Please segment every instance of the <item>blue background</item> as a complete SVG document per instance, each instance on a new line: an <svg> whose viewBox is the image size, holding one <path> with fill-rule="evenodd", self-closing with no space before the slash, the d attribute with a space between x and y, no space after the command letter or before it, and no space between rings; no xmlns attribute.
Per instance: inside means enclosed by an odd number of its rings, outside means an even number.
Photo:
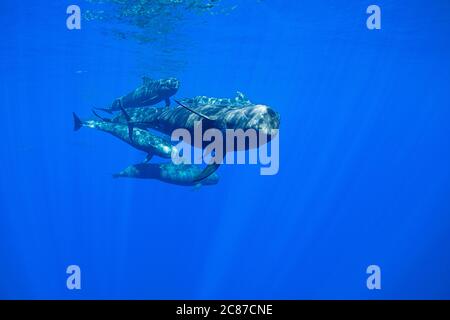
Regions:
<svg viewBox="0 0 450 320"><path fill-rule="evenodd" d="M382 31L369 31L366 27L368 1L231 1L239 5L230 15L207 16L194 14L176 28L176 34L156 45L141 45L131 40L120 40L103 34L100 26L83 21L81 31L69 31L65 24L68 1L19 2L8 0L0 2L0 100L1 104L0 193L0 298L63 299L125 298L175 299L311 299L450 298L450 58L450 1L373 1L382 8ZM176 76L182 82L177 97L204 95L226 97L242 90L254 102L270 105L281 114L279 175L259 176L259 166L224 166L219 169L220 183L197 190L165 184L158 181L113 180L110 175L144 158L142 153L106 134L86 129L73 133L71 111L87 117L92 106L103 106L139 85L143 74L153 77ZM70 292L66 287L66 266L77 263L82 269L82 290ZM366 268L373 263L382 268L382 290L369 291L366 287Z"/></svg>

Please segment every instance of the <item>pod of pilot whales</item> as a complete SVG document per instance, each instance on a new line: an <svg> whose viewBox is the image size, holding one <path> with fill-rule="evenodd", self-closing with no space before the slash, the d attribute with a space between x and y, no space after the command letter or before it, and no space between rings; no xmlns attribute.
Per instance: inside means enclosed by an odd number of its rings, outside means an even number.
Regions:
<svg viewBox="0 0 450 320"><path fill-rule="evenodd" d="M75 132L83 127L105 131L148 155L143 162L129 166L120 172L113 175L116 179L122 177L145 179L154 179L172 184L188 186L211 185L218 183L219 177L216 172L220 164L212 163L205 166L194 164L175 164L171 160L164 163L149 163L154 156L167 159L171 159L173 152L178 152L169 138L174 130L184 128L194 135L194 125L201 120L203 131L211 128L215 128L223 132L227 129L251 129L267 134L268 140L275 135L279 126L280 118L278 113L268 106L250 102L240 91L235 98L216 98L204 96L175 100L177 107L171 106L171 98L179 91L180 81L174 78L155 80L143 76L143 83L133 91L114 100L109 108L95 108L91 111L95 117L82 120L73 112L74 128ZM100 111L111 115L107 117L100 115ZM154 106L161 102L165 103L164 107ZM233 152L237 150L224 150L224 154L228 152ZM156 131L161 134L152 133Z"/></svg>

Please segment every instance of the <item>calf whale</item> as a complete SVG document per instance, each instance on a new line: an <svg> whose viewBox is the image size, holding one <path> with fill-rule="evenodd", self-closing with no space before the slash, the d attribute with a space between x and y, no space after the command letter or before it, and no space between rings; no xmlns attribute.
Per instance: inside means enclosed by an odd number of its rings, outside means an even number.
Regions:
<svg viewBox="0 0 450 320"><path fill-rule="evenodd" d="M121 178L123 177L145 179L156 179L167 183L185 186L204 185L213 185L218 183L219 178L217 174L213 173L199 182L198 177L202 172L202 168L196 165L166 163L162 164L139 163L128 167L119 173L113 175L114 178Z"/></svg>
<svg viewBox="0 0 450 320"><path fill-rule="evenodd" d="M74 126L74 130L77 131L82 127L92 128L109 133L127 143L137 149L146 152L147 156L145 160L147 162L155 155L164 158L171 158L172 152L177 152L176 149L169 140L163 138L153 134L149 131L138 128L131 128L127 125L113 123L105 121L89 120L83 121L73 112Z"/></svg>
<svg viewBox="0 0 450 320"><path fill-rule="evenodd" d="M114 100L110 108L95 108L97 109L111 113L114 111L118 111L122 108L136 108L154 105L162 101L165 101L166 106L170 106L170 97L174 95L178 91L180 84L178 79L174 78L155 80L148 77L143 77L143 84L131 92Z"/></svg>

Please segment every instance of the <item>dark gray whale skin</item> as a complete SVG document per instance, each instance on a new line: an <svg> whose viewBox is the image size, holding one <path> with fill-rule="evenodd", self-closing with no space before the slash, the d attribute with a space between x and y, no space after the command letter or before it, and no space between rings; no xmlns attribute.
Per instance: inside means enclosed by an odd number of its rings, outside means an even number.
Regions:
<svg viewBox="0 0 450 320"><path fill-rule="evenodd" d="M218 174L213 173L200 182L195 180L201 174L202 170L201 166L182 164L177 165L172 163L157 164L139 163L128 167L119 173L113 175L114 178L125 177L143 179L156 179L167 183L185 186L204 185L210 185L217 184L219 179Z"/></svg>
<svg viewBox="0 0 450 320"><path fill-rule="evenodd" d="M198 107L204 105L212 105L225 107L238 108L250 105L252 104L248 98L242 93L238 91L235 98L218 98L203 96L197 96L193 98L186 98L181 100L182 103L187 105L191 107Z"/></svg>
<svg viewBox="0 0 450 320"><path fill-rule="evenodd" d="M81 121L79 117L73 112L74 124L74 130L76 131L83 127L92 128L109 133L127 143L137 149L148 153L147 160L150 160L151 156L156 155L163 158L171 158L172 152L177 149L172 145L170 141L166 139L153 134L149 131L134 127L131 135L127 125L102 121L92 120Z"/></svg>
<svg viewBox="0 0 450 320"><path fill-rule="evenodd" d="M158 80L154 80L147 77L143 77L143 84L131 92L114 100L110 108L96 108L108 112L119 111L122 107L126 109L142 107L154 105L164 100L167 107L170 105L170 97L177 93L180 85L179 81L175 78L162 79Z"/></svg>
<svg viewBox="0 0 450 320"><path fill-rule="evenodd" d="M224 131L224 129L240 129L244 130L251 129L264 133L268 136L268 141L277 134L280 123L280 115L267 105L251 104L242 107L213 105L201 105L191 109L215 120L203 126L204 130L212 127ZM201 121L203 118L181 106L174 108L158 108L154 107L142 108L136 108L127 110L131 122L136 126L145 129L154 129L170 136L174 130L181 128L188 129L193 136L194 132L194 125L196 121ZM128 123L123 114L118 114L110 120L114 123Z"/></svg>
<svg viewBox="0 0 450 320"><path fill-rule="evenodd" d="M241 146L235 143L230 147L224 134L224 148L222 154L224 157L227 152L252 149L262 145L273 139L278 133L280 122L280 115L268 106L260 104L252 104L241 106L210 104L185 107L185 105L181 104L175 108L156 108L154 107L130 109L126 114L123 112L109 120L115 123L124 123L145 129L153 129L161 132L167 135L171 136L174 130L182 128L187 129L194 138L189 142L197 147L205 148L209 143L195 139L195 125L202 120L203 132L211 128L215 128L223 132L227 129L231 129L235 130L240 129L244 130L253 129L258 133L257 143L250 143L249 139L245 139L245 143ZM209 164L198 177L196 181L202 181L217 170L221 163L213 163ZM261 132L267 138L264 140L260 140ZM200 141L200 145L196 144Z"/></svg>

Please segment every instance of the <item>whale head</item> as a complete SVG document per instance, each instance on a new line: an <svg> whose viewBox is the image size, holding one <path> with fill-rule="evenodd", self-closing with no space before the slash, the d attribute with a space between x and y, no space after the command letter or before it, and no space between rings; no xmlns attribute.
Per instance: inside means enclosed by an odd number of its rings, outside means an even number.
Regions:
<svg viewBox="0 0 450 320"><path fill-rule="evenodd" d="M259 133L265 134L268 138L268 142L277 134L280 124L280 115L270 107L266 105L259 104L255 105L252 105L237 109L227 115L225 119L229 128L246 130L251 129L255 130Z"/></svg>
<svg viewBox="0 0 450 320"><path fill-rule="evenodd" d="M258 131L270 136L276 135L278 131L280 123L280 115L270 107L265 105L259 104L260 105L255 105L249 110L248 115L249 119L248 123L248 127L256 129Z"/></svg>
<svg viewBox="0 0 450 320"><path fill-rule="evenodd" d="M167 79L163 79L159 81L159 93L165 96L171 96L175 94L178 91L180 84L179 80L175 78L169 78Z"/></svg>

